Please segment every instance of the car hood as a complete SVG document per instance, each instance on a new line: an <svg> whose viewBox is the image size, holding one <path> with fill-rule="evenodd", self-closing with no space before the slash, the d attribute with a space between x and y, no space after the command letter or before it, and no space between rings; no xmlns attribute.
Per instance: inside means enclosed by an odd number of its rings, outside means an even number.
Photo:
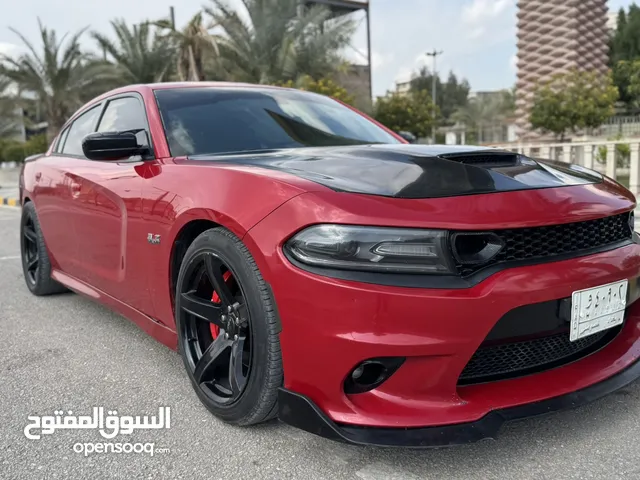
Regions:
<svg viewBox="0 0 640 480"><path fill-rule="evenodd" d="M191 160L231 163L248 165L290 173L338 191L411 199L432 198L491 193L598 183L604 179L598 173L576 165L547 161L538 161L508 151L478 147L459 147L415 145L367 145L361 146L288 149L261 152L226 155L207 155L191 156Z"/></svg>

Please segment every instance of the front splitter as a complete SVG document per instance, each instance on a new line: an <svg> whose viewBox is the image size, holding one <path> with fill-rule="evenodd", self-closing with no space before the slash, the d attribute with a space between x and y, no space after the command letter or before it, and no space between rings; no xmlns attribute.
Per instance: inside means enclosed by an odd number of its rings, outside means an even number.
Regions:
<svg viewBox="0 0 640 480"><path fill-rule="evenodd" d="M640 358L624 370L594 385L560 396L541 401L493 411L476 421L472 422L440 426L399 428L364 427L335 423L306 396L281 388L278 395L279 409L279 419L285 423L325 438L352 444L391 447L422 448L451 446L473 443L481 440L497 438L500 429L505 422L542 415L554 412L578 407L603 397L630 384L640 377Z"/></svg>

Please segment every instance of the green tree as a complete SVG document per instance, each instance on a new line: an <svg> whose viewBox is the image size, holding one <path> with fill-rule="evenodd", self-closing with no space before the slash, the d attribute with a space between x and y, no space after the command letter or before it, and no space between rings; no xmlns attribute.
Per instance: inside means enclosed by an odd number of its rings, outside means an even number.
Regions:
<svg viewBox="0 0 640 480"><path fill-rule="evenodd" d="M38 19L41 44L38 48L17 31L12 29L25 45L27 52L14 57L5 55L0 56L0 73L16 84L19 91L34 97L41 107L48 124L48 137L52 138L75 110L98 93L104 90L105 85L112 79L110 70L101 62L96 61L90 54L83 52L80 46L80 38L84 30L77 32L66 39L58 39L55 30L46 29Z"/></svg>
<svg viewBox="0 0 640 480"><path fill-rule="evenodd" d="M398 93L394 93L378 99L375 106L375 119L395 132L405 131L409 132L420 138L425 138L430 134L431 128L434 122L433 111L433 106L430 95L424 91L416 91L405 95Z"/></svg>
<svg viewBox="0 0 640 480"><path fill-rule="evenodd" d="M512 114L515 108L514 93L510 90L504 90L498 93L481 94L469 99L466 105L456 111L452 117L454 120L464 124L472 129L472 131L477 133L477 142L481 143L485 141L485 137L484 132L498 125L502 125L507 117Z"/></svg>
<svg viewBox="0 0 640 480"><path fill-rule="evenodd" d="M610 39L610 66L613 71L613 80L619 91L620 101L624 103L628 110L640 109L640 93L637 93L638 88L634 86L640 82L640 67L637 62L640 61L640 7L632 3L627 13L622 7L619 11L616 30Z"/></svg>
<svg viewBox="0 0 640 480"><path fill-rule="evenodd" d="M530 114L530 121L533 127L546 132L550 132L563 140L567 131L575 132L579 129L589 129L598 127L614 114L614 105L618 98L618 89L614 86L610 75L603 75L596 72L586 72L573 70L565 74L555 75L551 80L538 86L535 91L533 104Z"/></svg>
<svg viewBox="0 0 640 480"><path fill-rule="evenodd" d="M153 23L165 32L165 36L175 45L175 53L176 73L179 81L202 81L206 79L205 66L207 59L217 55L218 51L215 39L210 33L203 20L203 12L197 12L181 31L175 27L170 20L164 19Z"/></svg>
<svg viewBox="0 0 640 480"><path fill-rule="evenodd" d="M640 109L640 57L635 60L620 60L615 66L613 70L613 80L619 91L620 97L620 101L624 102L629 110Z"/></svg>
<svg viewBox="0 0 640 480"><path fill-rule="evenodd" d="M129 27L123 19L110 21L116 38L115 42L99 32L92 32L93 37L104 52L114 63L118 79L120 84L154 83L166 80L170 74L174 56L174 47L169 38L161 35L156 31L154 26L147 22Z"/></svg>
<svg viewBox="0 0 640 480"><path fill-rule="evenodd" d="M205 9L223 33L218 40L219 57L218 63L228 76L237 81L270 84L296 79L305 74L317 79L329 75L344 63L339 51L349 43L354 30L354 22L347 18L330 20L330 11L323 6L301 7L299 0L242 0L244 12L235 11L225 0L211 0L214 7Z"/></svg>
<svg viewBox="0 0 640 480"><path fill-rule="evenodd" d="M350 105L353 105L354 101L354 97L350 95L346 89L330 78L323 78L316 80L309 76L302 76L297 81L289 80L288 81L279 83L278 85L286 88L293 88L320 94L334 98Z"/></svg>
<svg viewBox="0 0 640 480"><path fill-rule="evenodd" d="M618 18L616 30L611 38L610 45L610 66L613 67L620 61L631 61L640 58L640 8L634 3L629 8L627 13L622 7L618 14Z"/></svg>
<svg viewBox="0 0 640 480"><path fill-rule="evenodd" d="M443 118L446 123L452 123L454 113L463 107L467 104L470 86L466 79L459 80L453 72L450 72L447 81L443 83L438 75L436 78L436 101ZM428 68L423 67L411 81L411 91L426 91L431 100L433 75Z"/></svg>

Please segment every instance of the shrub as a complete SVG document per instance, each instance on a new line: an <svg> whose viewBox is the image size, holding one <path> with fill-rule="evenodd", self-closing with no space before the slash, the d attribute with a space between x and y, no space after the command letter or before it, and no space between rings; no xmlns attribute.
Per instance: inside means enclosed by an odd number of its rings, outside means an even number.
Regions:
<svg viewBox="0 0 640 480"><path fill-rule="evenodd" d="M2 158L4 162L22 162L25 157L25 147L23 143L17 142L13 142L6 145L3 149L2 154Z"/></svg>
<svg viewBox="0 0 640 480"><path fill-rule="evenodd" d="M45 134L42 134L31 137L25 144L25 156L27 156L46 152L49 145Z"/></svg>
<svg viewBox="0 0 640 480"><path fill-rule="evenodd" d="M16 140L4 139L0 139L0 162L22 162L27 156L47 152L48 146L46 137L44 134L31 137L27 142L20 142Z"/></svg>
<svg viewBox="0 0 640 480"><path fill-rule="evenodd" d="M630 165L630 144L616 144L615 148L616 150L615 159L616 157L616 164L617 168L628 168ZM606 164L607 153L608 149L606 145L598 146L596 151L595 156L596 161L602 164ZM621 140L621 135L608 139L614 141Z"/></svg>

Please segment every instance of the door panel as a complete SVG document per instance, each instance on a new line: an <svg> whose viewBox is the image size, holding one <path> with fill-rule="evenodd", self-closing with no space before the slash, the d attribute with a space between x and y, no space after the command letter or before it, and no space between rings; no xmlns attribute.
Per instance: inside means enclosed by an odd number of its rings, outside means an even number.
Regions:
<svg viewBox="0 0 640 480"><path fill-rule="evenodd" d="M49 157L42 157L28 166L33 172L32 176L35 182L33 187L32 196L51 262L53 267L68 273L74 270L77 266L78 252L77 236L71 219L70 210L72 206L70 190L70 178L67 173L70 166L67 158L56 156L55 154Z"/></svg>
<svg viewBox="0 0 640 480"><path fill-rule="evenodd" d="M73 275L112 296L146 313L151 314L145 269L135 264L135 257L131 254L142 242L146 242L146 234L141 219L141 203L142 179L135 169L144 162L99 162L79 159L73 169L71 195L76 206L74 217L75 231L78 237L80 263Z"/></svg>
<svg viewBox="0 0 640 480"><path fill-rule="evenodd" d="M72 171L70 194L75 207L73 222L78 237L80 265L74 275L96 288L149 315L153 315L152 304L147 286L148 273L137 252L146 242L147 233L142 220L141 194L144 180L139 171L144 170L145 163L140 156L118 162L77 159ZM148 130L142 100L134 95L115 96L108 100L96 127L97 131L115 131L138 130L139 143L148 142Z"/></svg>

